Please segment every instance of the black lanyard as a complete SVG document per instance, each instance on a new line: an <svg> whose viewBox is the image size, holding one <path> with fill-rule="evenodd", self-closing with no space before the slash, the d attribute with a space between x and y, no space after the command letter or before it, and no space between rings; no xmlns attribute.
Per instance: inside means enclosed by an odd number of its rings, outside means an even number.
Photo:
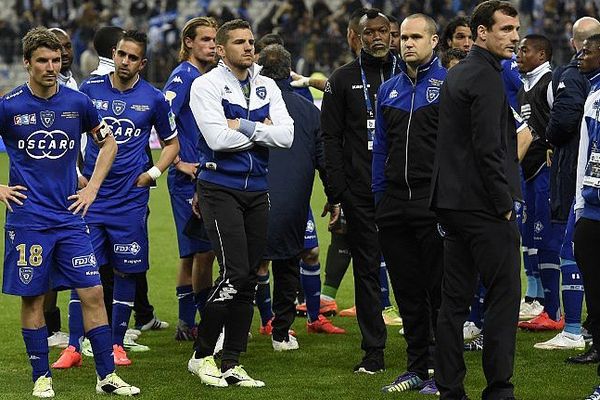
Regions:
<svg viewBox="0 0 600 400"><path fill-rule="evenodd" d="M373 119L375 116L374 112L368 91L368 84L364 70L362 66L362 56L359 56L359 63L361 74L362 83L365 103L366 108L369 119ZM397 58L393 56L393 64L390 78L394 76L397 62ZM373 132L374 134L374 127Z"/></svg>

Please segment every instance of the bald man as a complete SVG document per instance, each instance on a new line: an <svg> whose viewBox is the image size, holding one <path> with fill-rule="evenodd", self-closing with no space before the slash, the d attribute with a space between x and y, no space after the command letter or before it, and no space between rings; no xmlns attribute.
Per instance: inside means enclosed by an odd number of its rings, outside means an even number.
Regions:
<svg viewBox="0 0 600 400"><path fill-rule="evenodd" d="M580 127L584 109L584 104L590 89L590 82L578 69L578 61L575 56L569 64L558 68L553 72L552 85L554 100L546 132L547 139L554 147L554 154L552 159L550 184L551 216L553 223L566 224L560 255L560 265L563 282L562 296L566 318L565 331L574 331L579 329L583 294L583 290L572 290L576 287L581 289L583 285L573 252L573 234L575 222L575 216L572 205L575 197L577 159ZM592 35L600 33L600 21L591 17L584 17L574 22L572 37L570 42L574 50L579 54L585 40ZM595 345L586 352L566 360L571 363L597 363L600 359Z"/></svg>

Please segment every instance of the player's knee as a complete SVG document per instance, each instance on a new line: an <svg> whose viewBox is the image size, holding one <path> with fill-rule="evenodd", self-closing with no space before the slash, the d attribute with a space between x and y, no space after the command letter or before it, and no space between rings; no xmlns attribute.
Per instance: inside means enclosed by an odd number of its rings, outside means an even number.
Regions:
<svg viewBox="0 0 600 400"><path fill-rule="evenodd" d="M318 246L311 249L306 250L302 255L302 261L306 264L311 265L315 265L319 263L319 248Z"/></svg>

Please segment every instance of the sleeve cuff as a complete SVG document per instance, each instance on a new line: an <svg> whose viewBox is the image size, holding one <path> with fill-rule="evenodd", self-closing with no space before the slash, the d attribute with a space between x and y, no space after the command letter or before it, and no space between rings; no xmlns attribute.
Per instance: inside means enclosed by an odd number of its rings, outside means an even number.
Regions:
<svg viewBox="0 0 600 400"><path fill-rule="evenodd" d="M256 123L255 122L240 118L239 121L240 123L238 131L240 132L249 138L251 138L254 133L256 125Z"/></svg>

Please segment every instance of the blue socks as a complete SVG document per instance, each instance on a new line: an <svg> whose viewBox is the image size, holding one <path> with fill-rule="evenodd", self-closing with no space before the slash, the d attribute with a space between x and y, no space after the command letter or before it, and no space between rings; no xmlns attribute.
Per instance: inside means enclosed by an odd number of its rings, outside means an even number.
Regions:
<svg viewBox="0 0 600 400"><path fill-rule="evenodd" d="M300 260L300 280L304 293L307 309L307 314L309 322L313 322L318 320L320 305L320 291L321 287L320 268L320 263L313 265L309 265Z"/></svg>
<svg viewBox="0 0 600 400"><path fill-rule="evenodd" d="M266 275L258 275L257 290L256 289L255 301L260 314L261 320L261 325L264 326L273 318L271 298L270 287L270 280L269 282L270 275L268 271Z"/></svg>
<svg viewBox="0 0 600 400"><path fill-rule="evenodd" d="M577 335L581 334L581 321L582 305L584 294L583 282L578 267L574 261L561 258L562 288L562 295L565 317L565 326L564 330L569 333Z"/></svg>
<svg viewBox="0 0 600 400"><path fill-rule="evenodd" d="M94 360L96 367L96 371L101 380L103 379L109 374L115 371L114 359L112 354L111 333L110 327L107 325L102 325L88 331L86 335L90 341L94 355Z"/></svg>
<svg viewBox="0 0 600 400"><path fill-rule="evenodd" d="M22 333L29 361L32 367L32 377L34 382L40 377L45 376L50 377L51 373L49 367L49 362L48 355L49 351L47 337L48 339L47 328L48 327L44 326L38 329L30 329L22 328Z"/></svg>
<svg viewBox="0 0 600 400"><path fill-rule="evenodd" d="M381 287L380 298L383 310L384 309L391 306L389 294L389 284L386 265L385 261L381 257L380 268L380 285Z"/></svg>
<svg viewBox="0 0 600 400"><path fill-rule="evenodd" d="M195 321L196 307L194 299L194 295L192 285L185 285L176 287L176 291L178 302L178 314L179 320L183 321L188 327L192 327L195 325Z"/></svg>
<svg viewBox="0 0 600 400"><path fill-rule="evenodd" d="M71 296L68 308L69 314L68 322L69 326L69 345L75 347L77 352L81 352L81 342L83 341L84 333L83 315L82 314L81 303L76 290L71 290Z"/></svg>
<svg viewBox="0 0 600 400"><path fill-rule="evenodd" d="M114 280L113 305L112 316L112 329L113 343L118 345L123 346L124 336L128 327L129 320L134 303L136 286L136 281L134 277L129 275L125 277L121 276L119 273L115 273Z"/></svg>
<svg viewBox="0 0 600 400"><path fill-rule="evenodd" d="M540 275L544 291L544 309L548 314L549 317L555 321L559 320L561 315L560 308L560 260L558 255L556 252L540 249L538 252Z"/></svg>

